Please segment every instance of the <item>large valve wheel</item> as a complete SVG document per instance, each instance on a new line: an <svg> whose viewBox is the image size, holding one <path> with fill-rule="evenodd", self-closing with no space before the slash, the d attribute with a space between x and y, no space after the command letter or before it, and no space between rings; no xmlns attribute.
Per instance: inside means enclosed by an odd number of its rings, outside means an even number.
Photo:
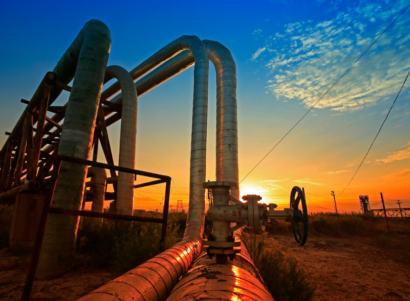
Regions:
<svg viewBox="0 0 410 301"><path fill-rule="evenodd" d="M305 196L303 192L300 187L294 186L291 192L290 201L290 207L293 212L293 219L291 222L293 233L297 243L302 247L306 242L308 234L308 215L306 201Z"/></svg>

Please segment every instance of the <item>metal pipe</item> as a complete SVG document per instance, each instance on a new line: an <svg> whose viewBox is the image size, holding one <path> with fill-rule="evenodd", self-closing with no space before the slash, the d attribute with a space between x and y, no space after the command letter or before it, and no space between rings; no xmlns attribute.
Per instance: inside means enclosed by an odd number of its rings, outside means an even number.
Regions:
<svg viewBox="0 0 410 301"><path fill-rule="evenodd" d="M94 128L104 76L111 45L110 31L105 24L97 20L87 22L74 41L57 64L53 71L61 83L68 84L75 76L65 115L64 127L62 131L58 150L59 154L85 159L89 158L91 150ZM59 216L51 214L48 220L36 275L37 279L45 279L55 277L67 270L74 248L78 223L78 216ZM83 196L86 173L86 166L64 161L61 166L52 206L56 207L76 210L80 209ZM51 89L50 96L50 104L61 91L61 88Z"/></svg>
<svg viewBox="0 0 410 301"><path fill-rule="evenodd" d="M190 269L180 280L167 299L167 301L173 301L182 300L186 301L201 300L255 300L274 301L257 269L253 263L245 245L241 241L241 253L238 253L232 261L229 261L225 264L217 264L214 257L212 260L208 259L207 253L203 252L192 265Z"/></svg>
<svg viewBox="0 0 410 301"><path fill-rule="evenodd" d="M238 159L238 140L237 117L237 108L236 89L237 85L236 76L236 65L230 52L225 46L218 42L207 40L203 40L208 52L208 56L210 60L214 65L216 73L217 101L216 140L216 181L225 181L232 182L239 186ZM231 191L231 195L239 200L239 188Z"/></svg>
<svg viewBox="0 0 410 301"><path fill-rule="evenodd" d="M163 61L172 57L186 49L191 49L195 60L194 81L194 96L191 147L190 199L187 225L183 240L171 248L134 269L110 282L81 299L86 300L101 300L102 296L105 300L117 300L131 298L135 300L164 300L178 280L187 270L192 261L196 258L201 249L203 228L204 228L205 194L202 184L205 182L206 158L207 112L208 90L208 73L209 63L207 51L201 40L192 36L183 36L162 49L142 64L130 73L134 79L149 71ZM103 96L111 94L109 93L104 91ZM109 91L115 91L110 86ZM121 289L125 286L127 290Z"/></svg>
<svg viewBox="0 0 410 301"><path fill-rule="evenodd" d="M0 200L8 199L9 198L13 198L19 193L26 191L38 191L41 187L41 183L35 180L31 180L24 183L7 191L0 194Z"/></svg>
<svg viewBox="0 0 410 301"><path fill-rule="evenodd" d="M192 236L202 238L205 204L204 198L205 192L202 185L205 181L206 163L207 110L208 86L208 74L209 64L208 51L200 39L194 36L183 36L178 39L170 43L130 72L134 80L140 77L157 66L164 61L175 56L184 50L190 49L195 60L194 77L194 98L192 124L191 145L190 174L190 199L186 231L184 237ZM181 54L177 60L172 60L169 65L165 63L149 74L142 79L145 87L154 87L169 78L182 71L183 68L187 68L192 65L192 60L189 54ZM118 91L117 82L102 93L102 98L107 98ZM121 93L113 99L113 103L120 103L122 98ZM158 76L163 72L163 68L167 69L167 75Z"/></svg>
<svg viewBox="0 0 410 301"><path fill-rule="evenodd" d="M92 207L91 212L98 212L102 213L104 210L105 190L107 177L105 169L103 169L96 167L89 167L88 170L87 177L91 177L92 189L93 193L92 196L93 198L92 203ZM97 225L102 223L103 219L93 219L93 225L97 226ZM85 203L85 196L83 203Z"/></svg>
<svg viewBox="0 0 410 301"><path fill-rule="evenodd" d="M106 82L113 78L117 78L122 90L123 99L121 113L122 118L120 139L119 162L119 166L134 169L135 167L136 140L137 130L137 112L138 108L137 93L133 80L128 72L124 68L117 66L110 66L106 68L105 82ZM121 214L132 214L133 210L134 196L133 186L134 180L134 174L119 172L117 188L116 211Z"/></svg>

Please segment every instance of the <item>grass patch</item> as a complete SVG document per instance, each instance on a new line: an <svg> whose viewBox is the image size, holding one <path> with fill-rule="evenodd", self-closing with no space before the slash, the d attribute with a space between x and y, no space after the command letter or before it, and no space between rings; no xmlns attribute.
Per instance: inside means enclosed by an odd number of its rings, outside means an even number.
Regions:
<svg viewBox="0 0 410 301"><path fill-rule="evenodd" d="M251 257L259 271L268 289L276 301L307 301L312 299L315 289L315 284L309 281L306 273L295 256L289 250L284 247L280 246L271 239L268 239L267 235L251 235L243 233L242 239L246 246Z"/></svg>
<svg viewBox="0 0 410 301"><path fill-rule="evenodd" d="M78 231L77 250L77 254L76 259L73 263L73 267L84 266L104 267L109 269L115 275L119 275L141 264L161 252L160 245L161 230L162 224L153 223L120 221L105 221L102 225L95 227L91 222L90 218L84 220L83 229ZM166 240L164 246L165 249L169 248L175 244L181 234L180 225L186 221L186 215L178 213L170 213L168 216L168 224ZM143 213L138 213L139 216L154 217L160 217L162 214L147 212Z"/></svg>

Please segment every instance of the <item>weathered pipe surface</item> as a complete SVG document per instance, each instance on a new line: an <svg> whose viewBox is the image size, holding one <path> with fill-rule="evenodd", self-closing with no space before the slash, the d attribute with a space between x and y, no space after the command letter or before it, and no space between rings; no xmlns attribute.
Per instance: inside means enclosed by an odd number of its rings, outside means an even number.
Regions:
<svg viewBox="0 0 410 301"><path fill-rule="evenodd" d="M103 213L104 209L104 205L106 185L107 178L105 169L94 167L88 167L87 177L91 177L91 185L93 192L93 198L91 211ZM97 226L102 224L103 219L99 218L96 218L92 220L93 225ZM83 211L84 209L85 201L83 201Z"/></svg>
<svg viewBox="0 0 410 301"><path fill-rule="evenodd" d="M203 40L208 52L208 57L215 67L216 75L216 85L217 89L216 94L217 103L216 138L216 180L233 182L239 186L238 157L238 140L237 117L237 107L236 90L237 86L236 75L236 65L230 52L225 46L218 42L207 40ZM235 198L239 199L239 189L231 190L231 193Z"/></svg>
<svg viewBox="0 0 410 301"><path fill-rule="evenodd" d="M190 182L188 222L192 226L187 226L185 236L197 236L199 232L203 233L203 228L205 204L205 191L202 185L206 178L206 152L207 130L208 90L208 82L209 64L208 51L203 42L197 36L182 36L161 49L145 61L130 72L131 76L135 80L142 76L162 63L166 64L167 70L177 74L183 70L183 64L187 64L186 68L192 65L191 58L189 54L177 56L186 49L191 51L195 62L194 69L194 88L191 142L190 171ZM158 76L163 72L160 65L158 69L153 71L153 75L149 74L143 78L147 86L154 87L164 81L166 77ZM119 84L115 83L102 93L102 98L108 98L119 91ZM115 103L121 103L123 95L119 94L111 100ZM183 60L183 63L173 60L171 65L166 62L176 56ZM142 94L138 90L138 94Z"/></svg>
<svg viewBox="0 0 410 301"><path fill-rule="evenodd" d="M265 285L258 271L254 265L248 253L245 245L241 242L241 253L236 255L233 261L228 260L227 264L216 264L214 257L211 261L205 252L201 254L197 260L193 263L192 267L183 277L178 283L173 290L167 301L176 301L182 300L186 301L197 300L257 300L272 301L274 300Z"/></svg>
<svg viewBox="0 0 410 301"><path fill-rule="evenodd" d="M63 130L61 136L58 150L59 154L88 160L91 151L94 128L105 72L111 45L111 38L109 29L102 21L92 20L86 24L53 70L60 82L67 84L74 78L73 84L66 110ZM36 274L36 279L45 279L55 277L62 273L66 272L74 249L79 217L75 216L51 214L48 219ZM80 210L84 192L84 186L86 175L86 166L63 161L56 186L52 207Z"/></svg>
<svg viewBox="0 0 410 301"><path fill-rule="evenodd" d="M117 66L107 66L104 83L113 78L117 78L122 90L123 100L121 107L121 114L122 118L120 134L119 166L134 169L135 167L136 142L137 130L137 117L138 107L137 92L135 88L133 80L129 73L124 68ZM116 209L118 214L127 214L131 215L133 211L134 195L133 185L134 183L134 175L129 173L119 172L117 186L117 190Z"/></svg>
<svg viewBox="0 0 410 301"><path fill-rule="evenodd" d="M80 301L101 300L105 301L132 300L136 301L157 300L165 300L170 293L173 287L177 284L180 277L185 274L193 260L199 255L201 242L199 241L187 241L185 240L158 255L132 270L113 280L87 295L79 299Z"/></svg>

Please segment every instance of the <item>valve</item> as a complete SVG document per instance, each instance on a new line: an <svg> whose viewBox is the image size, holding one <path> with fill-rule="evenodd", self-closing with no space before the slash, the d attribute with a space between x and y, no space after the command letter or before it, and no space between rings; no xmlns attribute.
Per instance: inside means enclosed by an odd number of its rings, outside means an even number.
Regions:
<svg viewBox="0 0 410 301"><path fill-rule="evenodd" d="M277 224L276 219L282 219L291 223L294 236L298 245L305 245L308 234L308 216L305 196L302 190L296 186L292 188L290 199L290 207L283 210L276 210L277 204L269 204L259 203L262 199L260 195L250 194L242 197L245 203L238 200L229 194L231 189L238 189L235 183L223 181L218 181L214 182L205 182L203 187L212 190L213 200L213 205L209 208L208 217L213 221L212 234L208 236L208 240L203 243L211 260L215 254L217 263L226 263L228 257L232 260L236 253L240 253L240 242L235 240L232 233L237 229L244 227L244 232L254 234L262 234L265 228ZM231 227L231 223L236 223L236 226ZM235 204L230 206L230 201Z"/></svg>

